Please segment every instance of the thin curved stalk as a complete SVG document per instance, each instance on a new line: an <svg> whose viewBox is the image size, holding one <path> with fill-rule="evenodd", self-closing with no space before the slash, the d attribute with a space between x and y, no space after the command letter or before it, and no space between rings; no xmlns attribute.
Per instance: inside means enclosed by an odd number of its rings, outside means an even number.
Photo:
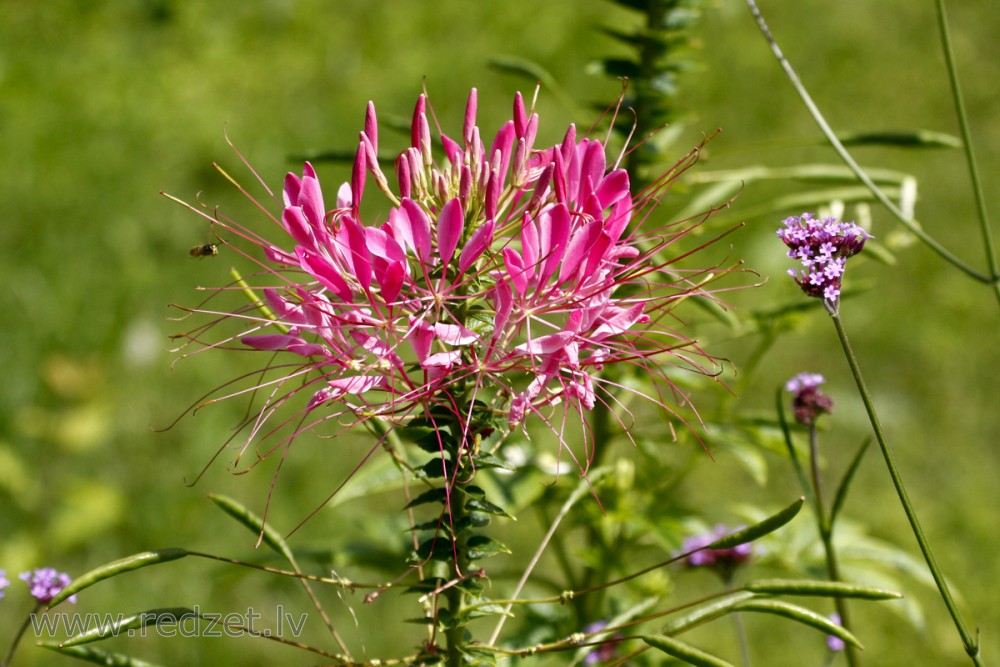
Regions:
<svg viewBox="0 0 1000 667"><path fill-rule="evenodd" d="M754 0L746 0L748 6L765 38L788 78L825 136L839 156L858 178L873 194L878 201L884 206L913 234L944 259L964 273L982 283L993 284L1000 291L996 277L982 273L971 267L932 237L911 219L902 212L874 182L853 158L840 141L805 88L773 37Z"/></svg>
<svg viewBox="0 0 1000 667"><path fill-rule="evenodd" d="M836 308L828 308L866 410L894 486L914 535L942 598L961 638L966 652L977 667L982 667L979 643L968 630L953 598L946 580L938 565L911 503L893 454L885 436L855 355L848 339L847 334Z"/></svg>
<svg viewBox="0 0 1000 667"><path fill-rule="evenodd" d="M962 93L958 78L957 68L951 43L950 35L944 3L944 0L937 0L938 20L943 50L957 116L961 131L964 149L978 214L988 266L993 278L993 288L999 302L1000 300L1000 268L998 262L976 158Z"/></svg>

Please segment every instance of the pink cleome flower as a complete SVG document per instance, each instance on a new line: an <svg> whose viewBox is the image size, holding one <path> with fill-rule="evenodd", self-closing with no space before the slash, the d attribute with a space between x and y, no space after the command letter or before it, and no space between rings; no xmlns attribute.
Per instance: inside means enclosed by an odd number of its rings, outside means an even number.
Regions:
<svg viewBox="0 0 1000 667"><path fill-rule="evenodd" d="M473 408L498 416L510 429L539 414L561 438L569 413L580 416L601 402L613 405L619 385L597 373L612 364L634 365L654 380L646 396L673 414L664 391L683 404L688 400L666 375L669 364L712 374L715 361L672 328L671 307L692 294L707 295L705 284L725 271L681 270L664 250L695 227L699 221L642 232L640 226L662 192L696 157L696 151L641 196L631 193L628 173L609 162L603 142L578 136L572 125L561 143L544 149L535 146L539 120L516 95L512 118L502 125L487 148L476 124L477 92L471 92L459 141L439 133L444 159L434 156L426 96L420 96L413 114L410 146L395 158L395 192L381 167L375 108L369 103L350 182L341 186L330 209L312 164L285 178L280 217L271 216L291 242L273 244L233 221L202 212L213 224L262 248L268 262L256 261L273 280L260 286L261 302L221 315L216 323L238 319L246 328L221 343L262 351L287 353L301 360L281 368L277 379L256 384L244 391L270 391L266 404L249 422L250 438L268 436L262 425L301 392L308 391L309 401L293 411L301 431L329 419L377 419L395 425L444 410L462 425L465 437L473 436ZM360 210L369 176L391 206L382 223L364 224ZM562 420L552 419L557 405L563 412Z"/></svg>

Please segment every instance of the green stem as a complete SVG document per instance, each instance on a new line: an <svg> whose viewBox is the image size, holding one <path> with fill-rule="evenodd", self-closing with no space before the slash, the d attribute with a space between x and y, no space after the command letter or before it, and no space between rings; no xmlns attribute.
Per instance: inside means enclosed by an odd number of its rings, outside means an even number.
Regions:
<svg viewBox="0 0 1000 667"><path fill-rule="evenodd" d="M0 667L4 667L10 665L13 655L20 640L23 636L30 624L33 615L38 613L42 608L43 604L37 604L31 612L26 617L23 623L14 637L9 650L4 658L0 663Z"/></svg>
<svg viewBox="0 0 1000 667"><path fill-rule="evenodd" d="M449 472L454 478L448 505L449 520L453 529L453 566L452 576L460 578L468 574L470 564L467 545L468 528L464 527L466 520L465 494L459 489L470 481L463 478L460 469L462 458L466 453L464 449L465 439L460 435L461 431L456 422L452 427L456 434L454 441L454 451L450 452L450 459L457 469ZM466 594L461 585L452 585L444 592L451 621L445 633L447 661L448 667L461 667L464 663L462 648L466 641L467 624L454 622L465 612Z"/></svg>
<svg viewBox="0 0 1000 667"><path fill-rule="evenodd" d="M752 667L746 633L741 617L739 613L730 614L738 646L742 667ZM733 578L731 572L724 575L725 590L730 593L736 590L733 584Z"/></svg>
<svg viewBox="0 0 1000 667"><path fill-rule="evenodd" d="M958 76L945 9L944 0L937 0L938 20L943 50L945 57L955 108L961 131L966 159L976 204L986 258L993 280L992 287L1000 303L1000 267L998 263L987 211L984 192L982 187L968 120Z"/></svg>
<svg viewBox="0 0 1000 667"><path fill-rule="evenodd" d="M859 366L836 307L826 304L831 316L869 418L896 491L917 542L948 611L952 618L963 643L965 650L975 666L982 667L979 644L969 632L956 605L946 581L934 557L909 498L892 452L886 439Z"/></svg>
<svg viewBox="0 0 1000 667"><path fill-rule="evenodd" d="M998 278L994 275L988 275L975 270L943 246L900 210L874 182L853 158L840 141L805 88L773 37L754 0L746 0L760 30L770 45L771 49L788 78L817 124L838 155L872 193L879 202L884 206L912 233L941 257L967 275L980 282L996 285Z"/></svg>
<svg viewBox="0 0 1000 667"><path fill-rule="evenodd" d="M812 482L814 493L818 527L825 554L828 577L831 581L837 582L841 580L833 539L833 527L831 519L828 515L823 500L822 485L819 467L819 452L816 425L812 422L809 426L809 436ZM840 624L846 629L850 631L851 627L846 601L840 597L836 597L834 601L837 613L840 619ZM845 656L850 667L857 667L860 663L855 649L850 643L845 643Z"/></svg>

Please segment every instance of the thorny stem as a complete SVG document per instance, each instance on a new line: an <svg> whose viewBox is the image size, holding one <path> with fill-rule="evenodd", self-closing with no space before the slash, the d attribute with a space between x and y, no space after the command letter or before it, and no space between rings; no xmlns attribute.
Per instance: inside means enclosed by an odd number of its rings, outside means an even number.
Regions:
<svg viewBox="0 0 1000 667"><path fill-rule="evenodd" d="M461 667L463 663L463 655L461 648L465 642L465 625L454 621L464 612L465 600L465 594L461 587L457 585L448 588L445 593L448 608L451 618L451 622L445 634L447 645L447 664L451 667ZM454 542L455 566L456 576L461 576L468 571L468 564L466 541L466 530L460 528L465 518L465 504L463 499L457 497L453 489L451 502L449 506L450 519L455 529ZM456 485L462 482L456 480Z"/></svg>
<svg viewBox="0 0 1000 667"><path fill-rule="evenodd" d="M801 98L817 124L838 155L873 194L878 201L884 206L912 233L940 256L964 273L982 283L992 283L1000 293L1000 279L995 274L991 276L975 270L943 246L900 210L874 182L853 158L837 137L775 41L754 0L745 0L766 40L789 80Z"/></svg>
<svg viewBox="0 0 1000 667"><path fill-rule="evenodd" d="M825 554L828 576L831 581L837 582L841 581L840 573L833 541L833 525L824 505L822 491L822 480L819 468L819 452L817 434L815 423L811 423L809 427L809 438L812 482L814 493L817 522ZM840 597L835 597L834 602L841 626L850 631L851 629L846 601ZM860 662L853 645L845 642L845 654L849 667L856 667Z"/></svg>
<svg viewBox="0 0 1000 667"><path fill-rule="evenodd" d="M973 639L965 624L953 598L947 583L935 559L909 498L892 452L884 434L859 365L836 307L826 303L839 338L857 385L894 486L918 544L942 598L952 618L963 643L966 652L976 667L983 667L978 639Z"/></svg>

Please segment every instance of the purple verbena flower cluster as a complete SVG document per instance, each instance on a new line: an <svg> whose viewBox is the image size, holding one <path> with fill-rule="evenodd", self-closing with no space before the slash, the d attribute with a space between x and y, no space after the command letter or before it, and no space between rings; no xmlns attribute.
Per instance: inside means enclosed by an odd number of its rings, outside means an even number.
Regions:
<svg viewBox="0 0 1000 667"><path fill-rule="evenodd" d="M831 398L819 390L819 386L825 382L823 375L808 373L800 373L786 383L786 390L793 393L793 408L796 421L805 425L813 425L820 414L831 414L835 403Z"/></svg>
<svg viewBox="0 0 1000 667"><path fill-rule="evenodd" d="M4 597L3 589L10 585L10 581L6 577L6 570L0 570L0 600Z"/></svg>
<svg viewBox="0 0 1000 667"><path fill-rule="evenodd" d="M692 567L710 567L725 571L729 571L749 560L752 555L752 543L746 543L724 549L708 549L704 547L720 539L733 530L723 525L717 525L712 531L692 536L685 540L681 548L681 553L693 552L686 557L685 562Z"/></svg>
<svg viewBox="0 0 1000 667"><path fill-rule="evenodd" d="M40 603L48 603L64 588L72 582L68 574L60 572L50 567L44 567L21 573L18 577L29 586L31 595ZM72 603L76 603L76 595L67 598Z"/></svg>
<svg viewBox="0 0 1000 667"><path fill-rule="evenodd" d="M843 639L834 635L826 635L826 642L828 649L832 652L838 652L842 651L846 648L846 644ZM842 620L839 614L834 613L829 616L830 620L839 625L841 624Z"/></svg>
<svg viewBox="0 0 1000 667"><path fill-rule="evenodd" d="M847 259L861 251L870 235L855 223L838 222L835 218L829 217L821 220L814 218L812 213L805 212L800 216L793 216L783 220L784 228L778 230L777 235L790 249L787 256L801 261L803 269L790 269L789 273L807 295L822 299L835 307L839 300L844 272Z"/></svg>

